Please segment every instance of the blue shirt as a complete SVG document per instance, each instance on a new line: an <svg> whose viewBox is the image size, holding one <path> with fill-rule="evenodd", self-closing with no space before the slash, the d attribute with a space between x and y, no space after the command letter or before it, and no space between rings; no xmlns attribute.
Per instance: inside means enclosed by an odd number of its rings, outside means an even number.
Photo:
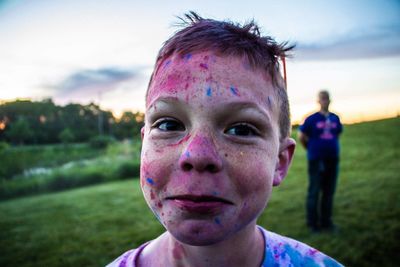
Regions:
<svg viewBox="0 0 400 267"><path fill-rule="evenodd" d="M319 112L316 112L305 119L304 124L299 127L299 130L303 133L308 137L307 150L307 155L309 160L321 159L328 158L339 158L339 143L338 138L342 130L342 125L339 118L336 114L332 113L328 113L328 115L324 115Z"/></svg>

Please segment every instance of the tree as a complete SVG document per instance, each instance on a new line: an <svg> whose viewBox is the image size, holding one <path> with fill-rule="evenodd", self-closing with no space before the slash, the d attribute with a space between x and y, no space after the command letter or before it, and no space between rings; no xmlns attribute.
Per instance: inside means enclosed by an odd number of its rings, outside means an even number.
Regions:
<svg viewBox="0 0 400 267"><path fill-rule="evenodd" d="M27 120L23 117L22 116L18 118L16 122L10 125L10 129L6 132L8 136L12 142L18 144L22 144L30 139L32 135L32 131Z"/></svg>
<svg viewBox="0 0 400 267"><path fill-rule="evenodd" d="M73 133L70 128L66 128L58 135L59 139L62 143L66 144L70 143L74 141L75 137Z"/></svg>

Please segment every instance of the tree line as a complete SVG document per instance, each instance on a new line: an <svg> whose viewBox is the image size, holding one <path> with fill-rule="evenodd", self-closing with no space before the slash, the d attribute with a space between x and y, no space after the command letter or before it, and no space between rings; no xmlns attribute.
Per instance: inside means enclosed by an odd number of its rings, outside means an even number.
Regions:
<svg viewBox="0 0 400 267"><path fill-rule="evenodd" d="M75 104L73 103L62 106L57 105L50 99L46 99L41 101L19 100L0 104L0 142L5 142L13 144L48 144L61 143L86 142L96 136L110 136L120 140L139 136L144 119L144 114L140 112L133 112L127 111L122 114L121 118L115 118L111 112L103 110L97 105L92 103L87 105Z"/></svg>

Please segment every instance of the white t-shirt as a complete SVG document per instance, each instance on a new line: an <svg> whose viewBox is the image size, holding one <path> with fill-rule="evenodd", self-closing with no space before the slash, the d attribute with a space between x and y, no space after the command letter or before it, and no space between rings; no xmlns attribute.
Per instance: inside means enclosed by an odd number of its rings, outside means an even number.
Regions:
<svg viewBox="0 0 400 267"><path fill-rule="evenodd" d="M258 226L262 233L266 244L263 262L260 267L280 266L279 267L291 267L303 266L307 267L320 266L332 267L343 266L332 258L313 248L301 242L295 240L266 230L262 227ZM141 252L151 241L141 245L136 249L129 250L116 259L106 267L136 267L135 263Z"/></svg>

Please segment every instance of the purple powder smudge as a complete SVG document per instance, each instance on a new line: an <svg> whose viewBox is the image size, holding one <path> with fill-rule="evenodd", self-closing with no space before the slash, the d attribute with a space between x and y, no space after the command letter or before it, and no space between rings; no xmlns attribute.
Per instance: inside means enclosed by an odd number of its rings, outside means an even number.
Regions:
<svg viewBox="0 0 400 267"><path fill-rule="evenodd" d="M200 68L208 70L208 65L204 63L201 63L199 64Z"/></svg>

